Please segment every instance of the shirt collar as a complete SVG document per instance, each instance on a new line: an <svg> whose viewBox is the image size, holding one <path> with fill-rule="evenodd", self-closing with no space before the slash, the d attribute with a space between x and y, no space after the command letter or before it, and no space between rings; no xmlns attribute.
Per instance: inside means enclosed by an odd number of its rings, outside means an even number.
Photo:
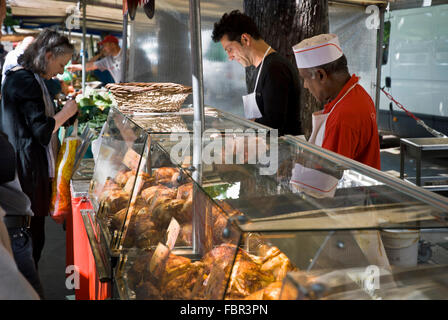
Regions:
<svg viewBox="0 0 448 320"><path fill-rule="evenodd" d="M324 106L324 113L330 112L333 107L341 98L348 90L351 87L357 82L359 81L359 77L354 74L353 74L349 80L344 86L335 99L334 99L328 103Z"/></svg>
<svg viewBox="0 0 448 320"><path fill-rule="evenodd" d="M120 48L120 51L116 54L118 55L112 56L112 59L116 60L117 59L121 57L122 50Z"/></svg>

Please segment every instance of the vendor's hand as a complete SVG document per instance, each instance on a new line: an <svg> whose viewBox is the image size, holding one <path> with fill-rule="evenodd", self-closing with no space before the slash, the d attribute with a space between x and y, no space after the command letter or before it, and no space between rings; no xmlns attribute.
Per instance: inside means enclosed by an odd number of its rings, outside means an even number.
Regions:
<svg viewBox="0 0 448 320"><path fill-rule="evenodd" d="M96 61L104 57L105 56L103 48L101 48L100 52L96 55L90 60L88 61Z"/></svg>
<svg viewBox="0 0 448 320"><path fill-rule="evenodd" d="M74 65L67 66L66 69L70 72L78 71L82 70L82 66L81 66L77 64L72 64Z"/></svg>

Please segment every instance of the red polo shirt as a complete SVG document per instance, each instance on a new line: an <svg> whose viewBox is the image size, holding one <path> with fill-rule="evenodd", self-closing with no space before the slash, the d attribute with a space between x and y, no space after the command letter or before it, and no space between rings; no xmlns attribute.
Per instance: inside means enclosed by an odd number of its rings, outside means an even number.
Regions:
<svg viewBox="0 0 448 320"><path fill-rule="evenodd" d="M380 170L380 152L379 139L376 118L376 112L373 101L361 85L356 85L340 102L339 100L359 78L354 74L343 88L336 98L324 106L324 113L330 112L335 104L339 101L332 113L329 116L326 123L325 134L322 147Z"/></svg>

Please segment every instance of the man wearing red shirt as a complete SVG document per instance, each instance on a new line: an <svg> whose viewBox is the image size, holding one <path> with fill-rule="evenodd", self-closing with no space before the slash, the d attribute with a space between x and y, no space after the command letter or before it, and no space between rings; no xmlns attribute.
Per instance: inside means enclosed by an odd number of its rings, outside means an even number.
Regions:
<svg viewBox="0 0 448 320"><path fill-rule="evenodd" d="M309 141L332 151L380 170L380 150L375 108L372 100L368 94L358 82L359 78L355 75L350 76L347 66L347 60L341 49L337 36L333 34L323 34L304 40L293 47L300 76L304 79L304 85L318 101L324 103L324 109L313 114L313 130Z"/></svg>

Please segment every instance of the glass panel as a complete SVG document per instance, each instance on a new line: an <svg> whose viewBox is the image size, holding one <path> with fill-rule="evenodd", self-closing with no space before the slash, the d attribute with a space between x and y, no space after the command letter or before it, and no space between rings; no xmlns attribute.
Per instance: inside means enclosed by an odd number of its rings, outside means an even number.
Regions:
<svg viewBox="0 0 448 320"><path fill-rule="evenodd" d="M140 209L152 211L159 202L166 199L166 192L162 192L160 197L155 194L154 206L152 196L143 199L141 194L145 190L150 188L159 190L158 186L162 185L164 189L171 188L172 198L170 203L165 205L180 207L185 199L176 199L177 188L182 184L188 183L186 179L177 181L180 171L172 167L178 164L164 151L157 149L157 144L152 143L153 135L162 140L172 140L172 134L183 141L189 141L193 128L193 109L184 107L179 113L161 114L148 114L136 113L129 115L125 115L116 109L112 108L105 128L92 182L90 193L99 222L110 245L111 254L117 255L123 246L123 242L127 242L125 247L133 246L134 240L139 242L141 247L143 242L148 242L149 234L142 235L140 240L132 238L133 230L131 225L131 231L125 240L127 230L131 217L137 216ZM207 129L215 128L213 132L243 130L266 130L263 126L237 118L231 115L212 108L207 108L205 118L205 125ZM153 229L158 231L152 233L152 242L156 242L165 231L160 225L154 225ZM163 182L157 177L161 169L172 173ZM193 155L191 153L188 160L189 166ZM171 180L175 172L176 177Z"/></svg>
<svg viewBox="0 0 448 320"><path fill-rule="evenodd" d="M157 114L153 113L135 113L129 116L129 118L142 128L151 133L189 132L193 132L194 113L193 108L185 107L178 112L168 113L161 113ZM245 129L263 130L268 131L273 129L257 123L239 118L230 114L211 107L205 107L204 118L204 129L230 130Z"/></svg>
<svg viewBox="0 0 448 320"><path fill-rule="evenodd" d="M368 268L355 268L340 270L321 270L314 272L295 272L288 274L284 282L280 298L282 300L305 300L314 299L337 300L446 300L448 296L448 284L446 276L448 270L446 266L425 266L393 271L372 267Z"/></svg>
<svg viewBox="0 0 448 320"><path fill-rule="evenodd" d="M201 171L202 175L201 185L205 192L216 200L223 200L232 207L245 215L249 220L238 222L243 231L314 230L398 228L435 228L447 226L448 201L443 197L415 187L351 160L301 140L284 137L277 140L262 134L253 132L253 136L245 140L239 135L219 135L212 138L206 136L203 142ZM171 155L174 147L172 143L155 139L166 152ZM226 159L227 154L231 156L228 162L219 160ZM260 157L259 149L266 152ZM189 143L189 148L193 148L193 143ZM188 150L187 154L193 154L192 150Z"/></svg>
<svg viewBox="0 0 448 320"><path fill-rule="evenodd" d="M132 195L129 209L113 216L112 221L120 231L120 249L137 247L141 249L150 248L164 241L169 228L173 229L175 233L179 233L175 246L192 246L193 193L193 184L189 177L176 167L170 166L155 166L151 160L159 157L153 157L155 151L148 146L145 150L138 172Z"/></svg>
<svg viewBox="0 0 448 320"><path fill-rule="evenodd" d="M112 216L121 212L126 212L128 207L135 180L135 175L138 169L141 157L147 138L147 134L114 108L109 113L100 148L90 188L90 197L97 216L97 222L100 224L108 243L113 244L117 235L115 228L111 228L111 220Z"/></svg>
<svg viewBox="0 0 448 320"><path fill-rule="evenodd" d="M161 235L158 242L149 242L142 247L136 242L134 247L123 251L116 275L120 297L126 299L223 299L240 237L240 233L234 224L228 222L228 217L218 206L198 189L193 188L193 224L188 234L193 234L193 241L192 246L188 247L190 240L183 242L185 238L184 227L180 231L176 241L172 240L168 232ZM144 222L152 223L156 217L139 213L135 225L136 229ZM177 244L170 250L170 241ZM146 235L151 233L143 230L140 235ZM169 214L169 210L162 210L162 214Z"/></svg>
<svg viewBox="0 0 448 320"><path fill-rule="evenodd" d="M226 292L225 299L238 300L246 299L251 300L278 300L281 292L282 282L288 272L298 270L286 254L280 250L278 246L273 245L271 237L259 234L248 233L243 235L241 244L238 251L232 270Z"/></svg>
<svg viewBox="0 0 448 320"><path fill-rule="evenodd" d="M446 273L448 265L448 229L424 230L395 230L379 231L375 230L361 231L295 232L243 233L242 243L234 264L227 292L226 298L255 300L300 299L445 299L448 288L448 277Z"/></svg>

